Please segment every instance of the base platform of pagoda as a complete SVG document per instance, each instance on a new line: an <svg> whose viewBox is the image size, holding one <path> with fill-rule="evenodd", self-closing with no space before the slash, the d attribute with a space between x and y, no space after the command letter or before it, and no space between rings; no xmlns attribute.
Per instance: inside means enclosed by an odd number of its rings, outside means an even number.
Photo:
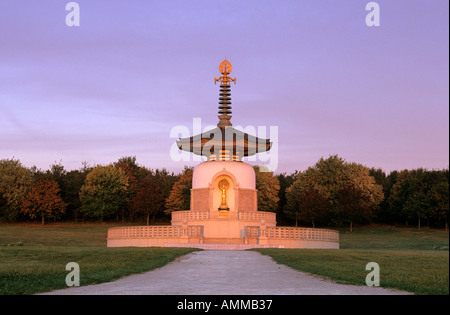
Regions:
<svg viewBox="0 0 450 315"><path fill-rule="evenodd" d="M192 226L187 225L179 226L170 225L172 226L142 226L110 228L108 231L107 246L110 247L185 247L216 250L242 250L254 248L305 248L328 249L339 249L339 232L334 230L309 228L287 227L269 227L249 226L244 229L241 237L230 237L226 238L214 237L206 237L203 233L205 227L196 225Z"/></svg>

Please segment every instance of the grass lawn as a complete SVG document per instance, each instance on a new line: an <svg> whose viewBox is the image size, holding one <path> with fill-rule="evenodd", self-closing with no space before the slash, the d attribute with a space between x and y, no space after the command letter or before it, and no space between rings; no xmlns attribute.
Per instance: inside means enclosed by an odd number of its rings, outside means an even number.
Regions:
<svg viewBox="0 0 450 315"><path fill-rule="evenodd" d="M441 229L435 229L423 228L419 230L415 227L376 226L357 227L351 234L347 229L340 229L340 249L367 249L371 250L375 249L386 250L449 250L449 232Z"/></svg>
<svg viewBox="0 0 450 315"><path fill-rule="evenodd" d="M403 290L419 294L449 294L449 233L443 230L425 229L419 231L413 228L382 226L357 228L351 234L345 230L340 230L340 250L288 249L260 249L259 252L271 256L275 261L289 266L295 269L324 277L339 283L365 285L365 279L369 271L364 270L368 262L378 262L380 269L380 287Z"/></svg>
<svg viewBox="0 0 450 315"><path fill-rule="evenodd" d="M43 227L39 225L25 224L21 225L1 224L0 229L0 294L30 294L66 288L65 279L69 271L65 270L66 263L75 262L80 265L80 285L86 285L111 281L127 275L138 273L161 267L171 261L194 250L181 248L106 248L106 241L107 229L112 226L96 224L51 224Z"/></svg>

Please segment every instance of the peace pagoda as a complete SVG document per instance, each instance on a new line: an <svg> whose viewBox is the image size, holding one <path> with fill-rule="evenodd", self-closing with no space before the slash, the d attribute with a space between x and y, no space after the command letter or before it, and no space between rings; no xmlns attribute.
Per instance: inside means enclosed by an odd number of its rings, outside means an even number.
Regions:
<svg viewBox="0 0 450 315"><path fill-rule="evenodd" d="M224 60L219 67L221 76L213 80L220 83L219 104L219 121L215 129L187 138L182 138L177 141L178 149L206 157L206 161L194 167L191 193L190 210L172 212L171 226L139 226L110 228L108 232L107 247L125 247L129 246L142 247L190 247L217 250L240 250L254 248L339 248L339 232L334 230L296 227L276 227L276 213L258 211L255 172L252 166L242 161L242 158L270 150L272 145L269 139L261 139L233 128L231 121L231 82L236 83L236 79L229 76L232 70L231 62Z"/></svg>

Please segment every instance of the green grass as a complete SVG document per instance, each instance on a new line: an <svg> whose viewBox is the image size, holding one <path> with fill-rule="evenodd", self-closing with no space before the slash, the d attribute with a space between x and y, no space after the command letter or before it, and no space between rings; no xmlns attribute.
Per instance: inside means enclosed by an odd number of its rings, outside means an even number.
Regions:
<svg viewBox="0 0 450 315"><path fill-rule="evenodd" d="M418 230L414 227L377 226L369 226L357 228L351 233L346 229L340 229L340 249L365 249L374 250L372 249L389 250L449 250L449 232L444 230L424 228Z"/></svg>
<svg viewBox="0 0 450 315"><path fill-rule="evenodd" d="M66 263L75 262L80 265L80 285L96 284L111 281L127 275L139 273L161 267L178 257L194 251L193 249L177 248L106 248L106 241L107 229L111 226L103 225L60 224L44 226L25 224L27 225L12 225L2 224L0 228L0 294L5 295L30 294L66 288L65 279L69 271L65 270Z"/></svg>
<svg viewBox="0 0 450 315"><path fill-rule="evenodd" d="M36 224L0 224L0 246L5 245L16 245L21 242L27 246L39 246L43 245L48 246L106 246L107 229L112 226L104 224L51 224L43 226Z"/></svg>
<svg viewBox="0 0 450 315"><path fill-rule="evenodd" d="M367 227L355 229L352 234L344 230L340 230L340 250L286 249L260 249L259 252L270 256L279 263L287 265L295 269L324 277L338 283L364 285L366 276L370 272L365 270L366 264L370 262L377 262L380 267L380 287L402 290L418 294L430 294L434 295L449 294L449 233L442 230L424 229L420 231L411 228L383 226L381 227Z"/></svg>

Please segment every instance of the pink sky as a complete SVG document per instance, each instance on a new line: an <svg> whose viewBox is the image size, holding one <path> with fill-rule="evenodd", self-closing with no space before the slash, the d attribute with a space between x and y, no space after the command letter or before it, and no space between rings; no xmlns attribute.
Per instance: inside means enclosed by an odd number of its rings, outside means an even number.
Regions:
<svg viewBox="0 0 450 315"><path fill-rule="evenodd" d="M1 0L0 5L0 159L16 157L25 165L48 169L49 165L60 161L68 169L78 169L84 160L93 165L113 162L123 156L136 156L139 164L152 168L165 168L178 172L185 165L199 164L172 161L169 152L175 140L170 138L171 128L184 125L192 131L193 117L201 118L203 127L217 124L218 88L212 79L219 76L218 65L226 57L233 65L232 77L237 77L237 85L232 87L233 124L243 126L277 126L279 135L277 173L304 169L315 164L319 158L337 154L347 160L387 171L417 168L447 168L449 164L449 5L447 0L412 0L380 1L381 27L368 27L365 23L367 1L358 0L232 1L99 1L80 0L80 27L68 27L65 23L67 1L57 0L31 1Z"/></svg>

